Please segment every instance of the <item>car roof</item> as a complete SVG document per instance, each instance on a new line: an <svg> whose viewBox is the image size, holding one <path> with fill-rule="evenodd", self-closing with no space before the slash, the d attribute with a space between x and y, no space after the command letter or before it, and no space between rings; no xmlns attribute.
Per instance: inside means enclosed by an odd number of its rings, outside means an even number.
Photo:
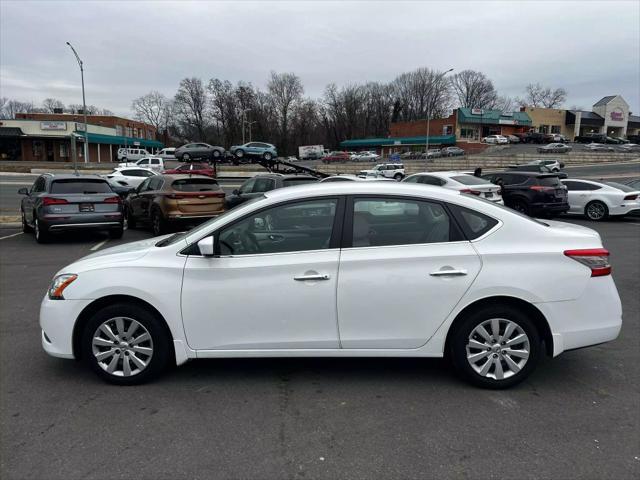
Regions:
<svg viewBox="0 0 640 480"><path fill-rule="evenodd" d="M412 175L410 176L419 175L430 175L440 177L449 178L455 176L463 175L474 176L467 172L457 171L435 171L433 172L419 172Z"/></svg>
<svg viewBox="0 0 640 480"><path fill-rule="evenodd" d="M162 174L158 176L161 177L166 180L171 180L171 181L183 179L195 178L199 178L213 180L217 180L205 175L193 174Z"/></svg>
<svg viewBox="0 0 640 480"><path fill-rule="evenodd" d="M92 174L88 175L62 174L56 173L46 173L42 175L48 177L52 180L78 179L99 180L106 181L106 179L98 175Z"/></svg>

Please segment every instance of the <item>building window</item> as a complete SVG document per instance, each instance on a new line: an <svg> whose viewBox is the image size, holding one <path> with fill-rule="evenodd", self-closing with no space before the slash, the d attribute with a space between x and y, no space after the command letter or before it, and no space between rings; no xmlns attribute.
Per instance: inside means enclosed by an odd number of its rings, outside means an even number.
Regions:
<svg viewBox="0 0 640 480"><path fill-rule="evenodd" d="M42 156L43 152L43 142L41 141L36 140L32 142L32 152L33 156Z"/></svg>
<svg viewBox="0 0 640 480"><path fill-rule="evenodd" d="M453 133L453 125L444 125L443 128L443 135L452 135Z"/></svg>
<svg viewBox="0 0 640 480"><path fill-rule="evenodd" d="M133 131L131 127L126 127L126 136L128 137L132 137L133 135Z"/></svg>
<svg viewBox="0 0 640 480"><path fill-rule="evenodd" d="M116 125L116 135L119 136L123 136L123 127L120 125Z"/></svg>
<svg viewBox="0 0 640 480"><path fill-rule="evenodd" d="M461 128L460 133L461 138L468 139L473 139L478 137L478 133L477 129L473 128Z"/></svg>
<svg viewBox="0 0 640 480"><path fill-rule="evenodd" d="M65 143L60 143L60 157L65 158L69 157L69 144Z"/></svg>
<svg viewBox="0 0 640 480"><path fill-rule="evenodd" d="M549 126L547 125L539 125L538 129L538 133L546 134L549 133Z"/></svg>
<svg viewBox="0 0 640 480"><path fill-rule="evenodd" d="M554 134L560 134L561 132L561 127L557 125L553 125L552 127L551 125L551 133Z"/></svg>

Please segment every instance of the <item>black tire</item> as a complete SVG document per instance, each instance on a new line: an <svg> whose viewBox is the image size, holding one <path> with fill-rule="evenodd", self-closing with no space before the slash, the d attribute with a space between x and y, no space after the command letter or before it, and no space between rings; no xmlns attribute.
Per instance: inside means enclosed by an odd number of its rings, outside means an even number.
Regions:
<svg viewBox="0 0 640 480"><path fill-rule="evenodd" d="M109 230L108 234L111 239L119 239L123 237L124 229L123 227L120 228L112 230Z"/></svg>
<svg viewBox="0 0 640 480"><path fill-rule="evenodd" d="M26 219L24 211L21 210L21 214L22 232L25 233L29 233L33 231L33 228L27 224Z"/></svg>
<svg viewBox="0 0 640 480"><path fill-rule="evenodd" d="M159 208L155 208L152 212L151 217L151 225L154 236L164 235L168 230L166 222Z"/></svg>
<svg viewBox="0 0 640 480"><path fill-rule="evenodd" d="M38 243L43 244L50 242L50 235L47 231L43 231L40 227L40 223L34 211L34 226L35 238Z"/></svg>
<svg viewBox="0 0 640 480"><path fill-rule="evenodd" d="M596 200L588 203L585 207L584 213L586 217L590 220L595 221L602 221L607 219L609 215L608 209L606 205L600 201Z"/></svg>
<svg viewBox="0 0 640 480"><path fill-rule="evenodd" d="M189 162L190 160L190 155L188 153L184 153L181 158L183 162Z"/></svg>
<svg viewBox="0 0 640 480"><path fill-rule="evenodd" d="M152 312L138 305L130 303L117 303L108 306L95 313L87 323L82 334L81 340L82 360L100 377L107 382L119 385L135 385L144 383L156 377L169 366L172 354L171 339L163 322ZM152 339L149 343L153 350L152 354L145 368L138 373L130 376L117 376L110 373L101 367L93 352L93 340L95 332L104 322L117 317L123 317L134 320L143 326L147 331ZM130 337L125 340L131 341Z"/></svg>
<svg viewBox="0 0 640 480"><path fill-rule="evenodd" d="M221 155L219 150L213 150L212 157L214 159L219 159Z"/></svg>
<svg viewBox="0 0 640 480"><path fill-rule="evenodd" d="M526 201L522 200L515 200L511 206L511 208L525 215L530 215L530 208Z"/></svg>
<svg viewBox="0 0 640 480"><path fill-rule="evenodd" d="M239 159L242 159L244 156L245 155L243 150L242 149L238 149L234 152L234 156Z"/></svg>
<svg viewBox="0 0 640 480"><path fill-rule="evenodd" d="M403 177L404 176L400 173L396 173L393 178L397 181L401 181Z"/></svg>
<svg viewBox="0 0 640 480"><path fill-rule="evenodd" d="M273 158L273 155L269 152L265 152L263 155L264 160L269 161Z"/></svg>
<svg viewBox="0 0 640 480"><path fill-rule="evenodd" d="M137 224L137 222L135 218L132 214L129 208L125 209L125 215L127 223L127 228L130 229L135 229Z"/></svg>
<svg viewBox="0 0 640 480"><path fill-rule="evenodd" d="M456 324L449 340L449 356L456 370L469 382L482 388L497 389L509 388L525 380L534 370L542 354L541 338L536 325L526 313L509 305L495 305L481 308L470 313ZM501 379L491 378L490 375L499 376L496 365L490 366L487 376L483 376L473 368L466 357L475 353L484 353L482 349L468 348L471 337L484 344L482 337L472 337L471 335L475 328L492 319L500 319L498 336L505 334L506 321L513 323L526 334L528 342L528 357L517 372L510 370L506 359L508 355L502 338L495 338L489 329L485 328L485 332L491 336L493 346L491 352L486 354L487 362L500 362L501 368L504 372L505 378ZM519 350L527 350L526 344L516 343L510 347L520 346ZM511 356L510 360L522 361L520 357Z"/></svg>

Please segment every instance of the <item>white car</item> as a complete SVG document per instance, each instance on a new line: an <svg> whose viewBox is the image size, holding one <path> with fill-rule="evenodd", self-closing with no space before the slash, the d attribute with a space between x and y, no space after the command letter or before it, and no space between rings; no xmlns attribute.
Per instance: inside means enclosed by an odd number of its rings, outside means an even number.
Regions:
<svg viewBox="0 0 640 480"><path fill-rule="evenodd" d="M508 144L510 140L506 137L501 135L490 135L484 138L483 137L482 142L490 144Z"/></svg>
<svg viewBox="0 0 640 480"><path fill-rule="evenodd" d="M554 173L558 173L565 165L564 163L557 160L535 160L528 163L530 165L541 165L547 167L550 171Z"/></svg>
<svg viewBox="0 0 640 480"><path fill-rule="evenodd" d="M148 168L130 167L118 167L110 173L106 175L106 178L115 183L121 186L127 187L128 186L134 188L141 184L145 179L151 176L157 175L158 173Z"/></svg>
<svg viewBox="0 0 640 480"><path fill-rule="evenodd" d="M359 162L370 162L379 161L381 157L377 154L374 152L360 152L355 155L351 155L351 160Z"/></svg>
<svg viewBox="0 0 640 480"><path fill-rule="evenodd" d="M169 167L165 168L165 160L162 158L153 156L143 158L135 162L129 162L119 163L117 167L135 167L148 168L153 170L159 172L163 171Z"/></svg>
<svg viewBox="0 0 640 480"><path fill-rule="evenodd" d="M596 151L613 152L615 151L614 147L613 147L609 145L597 143L591 143L586 145L585 144L585 149L592 151Z"/></svg>
<svg viewBox="0 0 640 480"><path fill-rule="evenodd" d="M527 378L541 357L614 340L621 330L621 304L601 237L592 229L560 222L534 220L504 207L443 188L393 182L335 182L273 190L187 232L129 243L94 253L58 271L41 303L40 322L43 348L54 357L81 359L106 381L124 385L144 382L161 373L167 367L198 358L247 357L446 357L474 384L492 388L506 388ZM391 285L401 294L398 302L372 301Z"/></svg>
<svg viewBox="0 0 640 480"><path fill-rule="evenodd" d="M119 148L117 152L117 160L126 162L129 161L136 161L142 158L149 156L151 154L147 150L133 147L135 148Z"/></svg>
<svg viewBox="0 0 640 480"><path fill-rule="evenodd" d="M351 174L339 174L335 175L321 179L320 182L334 182L357 181L396 181L393 179L379 176L375 176L361 177Z"/></svg>
<svg viewBox="0 0 640 480"><path fill-rule="evenodd" d="M403 164L399 163L389 163L385 164L377 164L374 168L365 170L361 170L358 175L364 177L379 177L392 178L397 181L399 181L403 179L405 175L405 169Z"/></svg>
<svg viewBox="0 0 640 480"><path fill-rule="evenodd" d="M155 154L155 156L162 158L166 160L176 160L175 153L176 148L174 147L166 147L168 148L164 148Z"/></svg>
<svg viewBox="0 0 640 480"><path fill-rule="evenodd" d="M563 184L567 187L568 199L570 210L566 213L584 215L591 220L598 221L604 220L611 216L616 216L620 217L631 213L640 211L639 190L630 186L614 182L577 179L561 179Z"/></svg>
<svg viewBox="0 0 640 480"><path fill-rule="evenodd" d="M403 180L403 183L410 183L437 186L457 191L474 195L499 204L504 204L501 194L501 187L481 178L462 172L451 171L449 172L427 172L414 174L407 177Z"/></svg>

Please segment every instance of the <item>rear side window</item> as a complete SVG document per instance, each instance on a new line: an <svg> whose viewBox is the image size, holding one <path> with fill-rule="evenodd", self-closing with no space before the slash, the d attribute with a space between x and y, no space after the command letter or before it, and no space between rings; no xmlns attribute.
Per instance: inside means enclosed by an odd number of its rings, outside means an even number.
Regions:
<svg viewBox="0 0 640 480"><path fill-rule="evenodd" d="M287 187L311 183L315 183L318 181L315 179L299 178L296 178L292 179L284 179L283 182L284 186Z"/></svg>
<svg viewBox="0 0 640 480"><path fill-rule="evenodd" d="M218 183L214 179L194 178L189 179L184 179L176 180L172 183L172 187L174 190L186 192L211 191L215 191L219 189Z"/></svg>
<svg viewBox="0 0 640 480"><path fill-rule="evenodd" d="M451 179L465 185L483 185L487 184L487 180L477 177L469 175L461 175L459 176L452 176Z"/></svg>
<svg viewBox="0 0 640 480"><path fill-rule="evenodd" d="M559 187L563 185L562 184L559 179L558 177L544 177L540 178L536 178L534 183L538 185L545 186Z"/></svg>
<svg viewBox="0 0 640 480"><path fill-rule="evenodd" d="M474 210L459 206L450 204L449 206L468 239L471 240L477 239L492 229L498 222L497 220Z"/></svg>
<svg viewBox="0 0 640 480"><path fill-rule="evenodd" d="M82 194L105 193L111 193L112 191L106 180L93 180L78 178L80 179L62 179L53 181L51 187L51 193L56 194Z"/></svg>

